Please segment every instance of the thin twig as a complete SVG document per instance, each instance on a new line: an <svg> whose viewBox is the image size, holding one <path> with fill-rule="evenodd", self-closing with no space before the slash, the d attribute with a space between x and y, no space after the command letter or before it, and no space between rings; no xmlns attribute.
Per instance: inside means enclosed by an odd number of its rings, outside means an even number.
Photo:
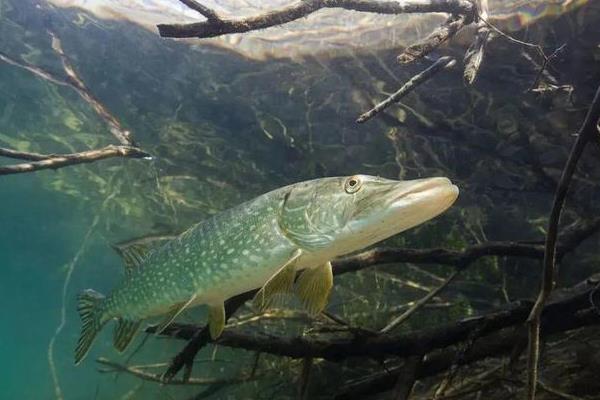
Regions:
<svg viewBox="0 0 600 400"><path fill-rule="evenodd" d="M133 146L134 143L130 132L124 129L116 117L113 116L102 104L99 100L94 97L76 73L74 68L70 63L62 48L60 40L54 34L50 32L52 40L52 47L61 60L66 75L66 79L61 78L50 72L39 67L21 60L17 60L11 57L7 53L0 52L0 60L10 65L27 70L38 77L61 86L68 86L77 92L109 126L111 132L122 145Z"/></svg>
<svg viewBox="0 0 600 400"><path fill-rule="evenodd" d="M218 22L222 20L215 11L199 3L195 0L178 0L182 3L191 9L196 11L208 19L214 22Z"/></svg>
<svg viewBox="0 0 600 400"><path fill-rule="evenodd" d="M549 63L561 53L566 48L567 44L565 43L557 48L551 55L547 56L544 55L543 61L533 82L527 91L534 91L538 86L540 80Z"/></svg>
<svg viewBox="0 0 600 400"><path fill-rule="evenodd" d="M151 158L151 155L136 147L112 145L109 145L103 148L76 153L52 155L45 156L35 153L29 153L17 152L7 149L0 149L0 155L5 155L10 154L15 158L19 158L38 161L4 166L0 166L0 175L16 174L48 169L56 169L72 165L95 162L104 159L117 157L138 158Z"/></svg>
<svg viewBox="0 0 600 400"><path fill-rule="evenodd" d="M68 301L67 295L72 276L75 269L83 255L88 249L90 240L100 220L99 215L96 215L83 238L82 242L77 252L73 258L67 265L66 272L62 287L60 317L59 322L48 345L47 354L51 378L53 382L55 395L58 400L64 400L64 395L59 380L54 355L55 344L59 336L62 332L67 322L67 305Z"/></svg>
<svg viewBox="0 0 600 400"><path fill-rule="evenodd" d="M542 59L542 64L539 70L533 83L527 91L531 91L536 88L543 73L546 69L551 60L561 53L567 45L564 44L558 48L549 56L546 55L542 47L539 45L517 39L512 36L507 34L498 28L488 20L484 17L480 17L480 21L486 25L493 31L497 34L513 43L526 47L534 49Z"/></svg>
<svg viewBox="0 0 600 400"><path fill-rule="evenodd" d="M155 374L144 371L135 367L123 365L104 358L98 358L96 362L106 367L99 369L100 373L124 372L145 380L163 384L165 383L159 374ZM172 379L167 383L173 385L201 385L224 384L234 384L241 383L256 379L256 377L246 376L242 376L237 378L190 378L187 380Z"/></svg>
<svg viewBox="0 0 600 400"><path fill-rule="evenodd" d="M587 143L598 134L597 124L600 118L600 86L599 86L583 123L578 133L566 164L563 170L555 196L547 230L545 246L541 287L536 301L527 321L529 328L528 378L528 400L535 400L536 387L538 376L540 321L545 302L554 288L556 251L558 236L558 228L561 214L574 172Z"/></svg>
<svg viewBox="0 0 600 400"><path fill-rule="evenodd" d="M55 76L49 72L45 70L40 67L28 63L24 61L18 61L14 59L4 52L0 52L0 60L7 64L20 68L24 69L37 76L43 79L58 85L65 86L71 86L72 84L62 79Z"/></svg>
<svg viewBox="0 0 600 400"><path fill-rule="evenodd" d="M455 269L446 279L443 283L436 288L432 290L426 295L420 299L411 307L399 316L391 321L391 322L379 331L380 335L389 332L394 329L408 319L417 311L433 298L436 296L445 288L457 277L460 272L460 269Z"/></svg>
<svg viewBox="0 0 600 400"><path fill-rule="evenodd" d="M414 90L418 86L432 78L435 74L444 69L452 67L455 63L455 61L452 57L444 56L436 60L431 66L414 76L407 82L396 92L383 101L378 104L370 110L360 115L356 122L359 123L363 123L374 117L376 115L401 99Z"/></svg>
<svg viewBox="0 0 600 400"><path fill-rule="evenodd" d="M49 31L52 41L52 48L60 58L65 72L67 76L67 82L94 110L105 122L109 126L109 130L122 145L127 146L135 146L131 133L123 127L119 121L91 92L86 86L83 81L78 75L74 67L71 63L63 50L60 39L53 33Z"/></svg>
<svg viewBox="0 0 600 400"><path fill-rule="evenodd" d="M358 327L352 325L338 316L332 313L327 311L322 311L321 315L335 323L342 326L348 331L358 336L362 336L377 335L377 332L368 328Z"/></svg>
<svg viewBox="0 0 600 400"><path fill-rule="evenodd" d="M538 380L538 384L542 390L543 390L560 398L567 400L585 400L581 397L577 396L566 393L550 386L549 386L541 381Z"/></svg>

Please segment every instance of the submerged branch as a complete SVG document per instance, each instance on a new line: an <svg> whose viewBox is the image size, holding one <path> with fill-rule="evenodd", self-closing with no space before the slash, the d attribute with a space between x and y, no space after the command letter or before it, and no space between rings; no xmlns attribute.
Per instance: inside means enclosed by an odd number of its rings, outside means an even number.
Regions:
<svg viewBox="0 0 600 400"><path fill-rule="evenodd" d="M445 288L457 277L460 272L460 269L457 269L451 273L440 285L432 290L426 295L420 299L412 306L399 316L391 321L391 322L379 331L380 334L386 333L391 331L401 324L407 320L416 312L436 296Z"/></svg>
<svg viewBox="0 0 600 400"><path fill-rule="evenodd" d="M42 79L61 86L67 86L75 90L84 101L90 105L101 119L107 124L112 135L119 141L121 145L109 145L103 148L67 154L45 154L19 151L0 147L0 157L30 161L18 164L0 166L0 175L26 173L46 169L56 169L72 165L88 163L115 157L142 158L151 158L151 155L137 147L130 132L124 128L117 118L112 114L108 110L90 91L79 76L63 50L60 40L52 32L48 32L52 40L52 49L60 58L66 78L58 77L54 74L39 67L22 60L17 60L0 51L0 61L25 70Z"/></svg>
<svg viewBox="0 0 600 400"><path fill-rule="evenodd" d="M103 119L108 126L111 133L123 146L135 146L131 133L123 127L117 118L112 114L108 110L91 92L86 86L81 78L77 74L75 69L70 62L63 49L60 39L50 31L49 33L52 39L52 48L61 60L65 72L67 76L66 82L80 95L82 99L92 107L99 117Z"/></svg>
<svg viewBox="0 0 600 400"><path fill-rule="evenodd" d="M457 34L464 26L468 24L467 18L463 15L452 15L439 27L422 40L414 44L409 46L397 57L397 61L402 64L409 63L424 57L440 46L440 45Z"/></svg>
<svg viewBox="0 0 600 400"><path fill-rule="evenodd" d="M182 2L207 17L208 21L186 24L158 24L159 35L163 37L186 38L194 37L201 38L209 38L234 33L241 33L281 25L307 16L321 9L328 8L342 8L348 10L385 14L421 13L440 12L454 14L471 15L473 11L473 5L467 0L433 0L429 1L415 0L392 1L386 0L310 0L300 1L285 7L256 16L237 19L208 18L208 15L218 16L213 10L203 6L200 11L197 3L191 6L189 0Z"/></svg>
<svg viewBox="0 0 600 400"><path fill-rule="evenodd" d="M221 19L215 11L203 5L195 0L178 0L189 8L196 11L205 17L209 20L220 23Z"/></svg>
<svg viewBox="0 0 600 400"><path fill-rule="evenodd" d="M403 334L357 335L329 338L313 338L306 336L288 337L265 334L248 334L227 329L215 343L224 346L295 358L313 357L326 359L334 362L354 357L366 357L376 359L386 356L406 357L415 356L458 344L467 340L476 332L478 337L482 338L505 329L517 326L526 321L531 306L530 302L522 302L510 309L491 313L477 317L469 318L442 326ZM600 317L590 305L589 296L598 283L598 277L594 276L575 287L544 307L543 312L544 326L548 328L548 334L573 329L580 326L600 324ZM201 328L192 325L175 323L168 327L162 334L179 339L188 340ZM510 342L514 346L514 336Z"/></svg>
<svg viewBox="0 0 600 400"><path fill-rule="evenodd" d="M535 399L536 388L538 379L539 343L542 310L555 285L557 249L560 219L572 178L579 160L588 142L594 139L598 134L598 123L600 119L600 86L599 86L583 123L579 130L568 159L562 173L554 199L546 236L541 287L536 301L527 320L529 327L528 376L528 399Z"/></svg>
<svg viewBox="0 0 600 400"><path fill-rule="evenodd" d="M75 71L75 69L70 63L62 48L60 40L54 34L50 32L52 40L52 48L61 60L66 77L62 78L42 68L29 63L23 60L17 60L4 53L0 52L0 60L8 64L28 71L40 78L55 84L69 87L76 91L83 100L91 106L98 115L109 127L111 134L124 146L136 146L130 132L123 128L121 124L115 116L111 114L103 104L96 98L92 94Z"/></svg>
<svg viewBox="0 0 600 400"><path fill-rule="evenodd" d="M334 275L353 272L381 264L400 263L428 263L454 266L460 268L465 268L479 259L488 256L509 256L539 259L543 257L544 252L542 244L530 244L515 242L489 242L471 246L461 250L451 250L440 248L429 249L391 248L375 248L361 253L336 260L332 262ZM198 327L191 333L187 344L172 360L163 377L167 382L175 376L185 366L184 378L190 375L193 361L197 354L210 340L208 326ZM577 223L565 232L558 250L561 257L576 248L581 242L600 229L600 217L590 220ZM245 302L254 296L256 290L240 294L225 302L226 319L230 318ZM174 337L174 331L172 326L166 335ZM155 327L146 328L147 332L154 333Z"/></svg>
<svg viewBox="0 0 600 400"><path fill-rule="evenodd" d="M507 356L514 350L515 342L519 337L519 328L515 327L498 331L485 337L479 338L471 347L467 354L458 360L460 366L467 365L491 357ZM367 394L371 395L393 389L396 383L398 374L402 373L402 367L388 368L384 373L377 373L345 385L335 397L336 400L363 399ZM558 309L541 322L544 329L544 336L548 336L577 329L582 327L600 324L600 316L589 308L582 308L576 311L561 316ZM439 374L453 367L456 362L456 357L459 351L452 346L428 356L416 373L416 379L422 379Z"/></svg>
<svg viewBox="0 0 600 400"><path fill-rule="evenodd" d="M443 56L436 60L431 66L414 76L396 92L370 110L360 115L356 122L359 123L364 123L393 104L399 101L423 83L427 81L443 69L450 68L455 64L455 60L451 57L447 56Z"/></svg>
<svg viewBox="0 0 600 400"><path fill-rule="evenodd" d="M12 158L13 159L25 160L34 161L45 160L52 157L52 155L47 155L38 153L18 151L10 149L4 148L0 148L0 157Z"/></svg>
<svg viewBox="0 0 600 400"><path fill-rule="evenodd" d="M26 160L30 160L31 162L16 164L12 165L0 166L0 175L14 174L31 172L46 169L56 169L72 165L95 162L104 159L117 157L138 158L151 158L149 154L136 147L126 146L109 145L103 148L68 154L45 155L34 153L19 152L12 150L0 148L0 156L15 158Z"/></svg>
<svg viewBox="0 0 600 400"><path fill-rule="evenodd" d="M99 372L104 373L108 373L121 372L133 375L144 380L160 383L163 383L160 375L147 372L137 367L120 364L104 358L99 358L95 361L104 367L99 369ZM207 385L220 384L224 385L241 383L256 379L256 377L251 375L234 378L190 378L184 381L183 379L170 381L170 384L177 385Z"/></svg>

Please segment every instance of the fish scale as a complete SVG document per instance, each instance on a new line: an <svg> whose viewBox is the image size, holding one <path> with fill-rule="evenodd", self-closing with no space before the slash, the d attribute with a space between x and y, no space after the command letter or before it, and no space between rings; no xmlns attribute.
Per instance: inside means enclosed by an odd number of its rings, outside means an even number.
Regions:
<svg viewBox="0 0 600 400"><path fill-rule="evenodd" d="M196 225L178 238L151 252L144 261L123 284L116 288L107 300L106 319L122 316L132 319L141 319L161 314L168 305L185 301L198 292L198 304L208 304L225 300L240 291L247 291L255 288L254 281L263 282L298 248L279 230L273 211L283 200L283 195L276 192L269 196L216 215ZM232 285L231 281L240 283Z"/></svg>

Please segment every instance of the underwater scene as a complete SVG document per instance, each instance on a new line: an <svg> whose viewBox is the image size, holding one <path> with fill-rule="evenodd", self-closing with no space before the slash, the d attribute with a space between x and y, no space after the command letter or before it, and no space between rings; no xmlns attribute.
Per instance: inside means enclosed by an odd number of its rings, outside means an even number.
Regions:
<svg viewBox="0 0 600 400"><path fill-rule="evenodd" d="M391 399L600 399L600 1L587 0L0 0L0 357L0 399L167 399Z"/></svg>

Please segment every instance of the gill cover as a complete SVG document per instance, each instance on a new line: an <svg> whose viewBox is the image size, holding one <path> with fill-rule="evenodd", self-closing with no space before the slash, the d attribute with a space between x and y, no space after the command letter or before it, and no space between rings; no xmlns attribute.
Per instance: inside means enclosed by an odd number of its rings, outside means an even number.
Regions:
<svg viewBox="0 0 600 400"><path fill-rule="evenodd" d="M317 250L327 247L336 239L336 235L346 224L351 214L353 197L344 191L344 178L331 178L305 182L292 186L289 191L285 194L279 217L279 225L285 235L302 248L308 250Z"/></svg>

